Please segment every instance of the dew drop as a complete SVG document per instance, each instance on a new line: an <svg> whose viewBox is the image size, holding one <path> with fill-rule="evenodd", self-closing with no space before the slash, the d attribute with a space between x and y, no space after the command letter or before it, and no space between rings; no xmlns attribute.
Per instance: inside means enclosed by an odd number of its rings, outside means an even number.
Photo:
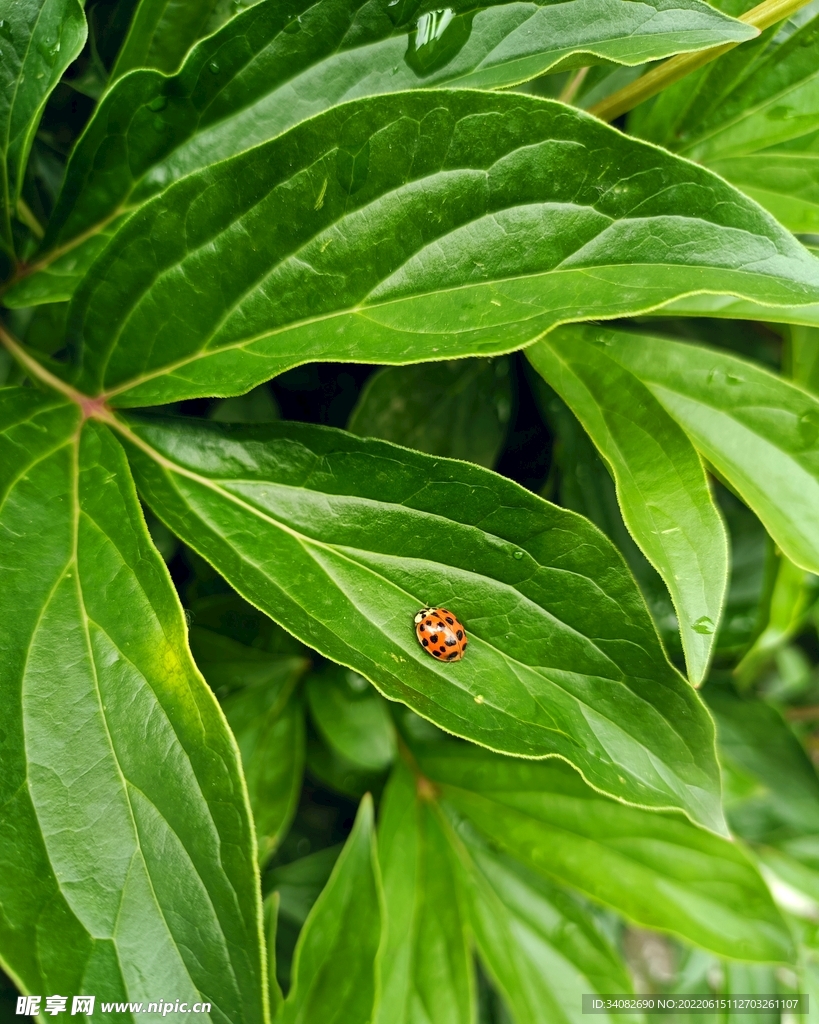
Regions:
<svg viewBox="0 0 819 1024"><path fill-rule="evenodd" d="M450 7L424 13L418 19L415 30L410 33L405 60L418 77L425 77L443 68L455 58L467 42L471 33L473 13L457 14Z"/></svg>
<svg viewBox="0 0 819 1024"><path fill-rule="evenodd" d="M218 63L213 61L208 64L209 71L214 74L218 74L220 70L220 67Z"/></svg>
<svg viewBox="0 0 819 1024"><path fill-rule="evenodd" d="M153 120L152 125L155 131L159 132L163 132L166 127L166 122L160 117L155 117Z"/></svg>
<svg viewBox="0 0 819 1024"><path fill-rule="evenodd" d="M521 550L517 550L513 553L513 557L517 560L519 560L523 558L524 552Z"/></svg>
<svg viewBox="0 0 819 1024"><path fill-rule="evenodd" d="M693 623L692 629L699 634L706 635L710 635L714 633L714 622L707 616L702 616Z"/></svg>
<svg viewBox="0 0 819 1024"><path fill-rule="evenodd" d="M302 27L299 17L296 17L285 25L283 31L288 34L296 34L300 32Z"/></svg>
<svg viewBox="0 0 819 1024"><path fill-rule="evenodd" d="M167 98L164 96L156 96L148 105L150 110L157 112L163 110L167 105Z"/></svg>
<svg viewBox="0 0 819 1024"><path fill-rule="evenodd" d="M11 25L4 19L0 19L0 36L10 42L13 42L13 33Z"/></svg>
<svg viewBox="0 0 819 1024"><path fill-rule="evenodd" d="M483 695L479 694L474 697L474 702L477 704L483 704L485 699Z"/></svg>
<svg viewBox="0 0 819 1024"><path fill-rule="evenodd" d="M819 439L819 411L812 409L802 415L798 422L798 428L801 440L806 448L813 447Z"/></svg>

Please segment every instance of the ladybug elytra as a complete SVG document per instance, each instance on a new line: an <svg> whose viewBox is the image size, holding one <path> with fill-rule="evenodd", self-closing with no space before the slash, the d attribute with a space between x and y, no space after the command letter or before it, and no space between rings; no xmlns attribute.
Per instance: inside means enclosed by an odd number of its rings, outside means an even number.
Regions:
<svg viewBox="0 0 819 1024"><path fill-rule="evenodd" d="M443 608L424 608L417 613L414 620L416 633L419 642L428 654L443 662L457 661L463 657L468 642L462 625L453 613Z"/></svg>

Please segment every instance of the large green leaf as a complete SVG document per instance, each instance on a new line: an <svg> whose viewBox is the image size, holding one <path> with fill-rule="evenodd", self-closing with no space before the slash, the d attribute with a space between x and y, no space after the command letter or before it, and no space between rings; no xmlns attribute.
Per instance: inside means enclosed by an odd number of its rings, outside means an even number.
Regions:
<svg viewBox="0 0 819 1024"><path fill-rule="evenodd" d="M422 772L437 785L446 804L469 819L493 843L541 873L615 909L640 925L674 934L723 956L752 960L787 960L791 952L791 938L760 876L737 844L699 829L678 816L626 807L590 789L570 767L558 761L536 762L500 758L473 747L439 744L415 750Z"/></svg>
<svg viewBox="0 0 819 1024"><path fill-rule="evenodd" d="M686 432L704 457L715 466L756 513L782 551L796 564L813 573L819 570L819 400L784 379L726 352L661 338L623 332L601 331L600 336L610 354L644 381Z"/></svg>
<svg viewBox="0 0 819 1024"><path fill-rule="evenodd" d="M6 0L0 7L0 170L3 210L0 226L0 244L11 252L12 244L10 220L16 210L29 153L47 98L82 47L86 36L86 24L81 0Z"/></svg>
<svg viewBox="0 0 819 1024"><path fill-rule="evenodd" d="M386 367L368 380L346 428L359 436L376 437L432 454L463 459L492 468L504 442L511 409L511 388L508 359L493 360L460 360L402 367Z"/></svg>
<svg viewBox="0 0 819 1024"><path fill-rule="evenodd" d="M298 126L278 139L177 182L127 221L88 273L72 302L67 335L82 363L82 386L91 393L106 392L117 405L157 404L192 396L237 394L299 362L324 359L398 363L511 350L532 341L559 322L634 313L696 291L731 292L774 305L819 302L819 262L759 208L709 172L630 138L570 107L533 97L467 92L414 92L345 104Z"/></svg>
<svg viewBox="0 0 819 1024"><path fill-rule="evenodd" d="M475 831L461 822L456 842L463 859L465 890L469 898L470 918L480 956L512 1010L516 1024L583 1024L582 999L583 993L630 993L631 985L626 966L597 927L587 905L507 855L491 849Z"/></svg>
<svg viewBox="0 0 819 1024"><path fill-rule="evenodd" d="M625 522L637 543L665 581L675 605L690 680L698 685L706 674L728 582L728 553L726 532L711 496L701 460L685 433L641 380L606 354L604 347L597 344L597 328L580 326L558 330L526 351L530 362L559 393L581 421L611 469Z"/></svg>
<svg viewBox="0 0 819 1024"><path fill-rule="evenodd" d="M367 795L361 803L354 827L321 895L313 906L300 934L293 962L292 987L277 1019L282 1024L371 1024L377 996L378 954L382 928L382 895L371 798Z"/></svg>
<svg viewBox="0 0 819 1024"><path fill-rule="evenodd" d="M433 457L329 428L293 423L230 427L205 421L133 417L129 450L142 494L156 514L191 547L209 560L237 590L310 646L373 681L388 698L401 701L449 731L506 752L531 756L559 755L575 763L593 785L637 804L680 808L710 827L722 829L712 723L696 694L666 660L639 591L615 547L585 519L546 502L507 479L479 467ZM413 621L418 608L431 605L449 607L462 619L470 641L465 659L451 664L439 664L417 643Z"/></svg>
<svg viewBox="0 0 819 1024"><path fill-rule="evenodd" d="M640 4L624 4L618 0L570 0L560 3L453 0L449 7L432 11L418 0L267 0L241 15L194 49L177 75L169 78L152 71L138 71L120 82L105 97L71 158L64 189L48 231L47 247L74 239L124 209L136 206L177 178L279 135L289 127L348 99L421 87L497 88L535 77L574 55L580 65L601 59L630 64L754 35L753 28L724 16L699 0L645 0ZM166 0L143 1L142 10L164 5Z"/></svg>
<svg viewBox="0 0 819 1024"><path fill-rule="evenodd" d="M0 957L24 992L90 992L112 1000L155 1000L159 990L182 1000L213 1002L212 1019L262 1023L264 1019L259 887L251 822L236 747L216 703L189 656L184 617L163 562L148 537L121 447L105 426L81 422L78 408L28 389L0 390L3 563L0 689L4 706L0 814Z"/></svg>
<svg viewBox="0 0 819 1024"><path fill-rule="evenodd" d="M379 828L379 851L385 896L387 930L381 967L381 993L376 1024L416 1024L431 1019L437 1024L472 1024L476 1010L472 958L464 919L458 867L428 795L418 795L412 773L400 762L391 777L382 806Z"/></svg>
<svg viewBox="0 0 819 1024"><path fill-rule="evenodd" d="M111 74L111 81L136 68L154 68L169 73L176 70L187 52L205 31L218 0L139 0L125 40L118 54L116 62Z"/></svg>
<svg viewBox="0 0 819 1024"><path fill-rule="evenodd" d="M235 690L223 699L222 706L240 750L257 837L260 862L265 862L284 836L294 816L301 788L305 749L304 715L301 703L294 695L294 688L309 665L307 658L270 655L201 628L193 628L191 644L197 664L214 691Z"/></svg>

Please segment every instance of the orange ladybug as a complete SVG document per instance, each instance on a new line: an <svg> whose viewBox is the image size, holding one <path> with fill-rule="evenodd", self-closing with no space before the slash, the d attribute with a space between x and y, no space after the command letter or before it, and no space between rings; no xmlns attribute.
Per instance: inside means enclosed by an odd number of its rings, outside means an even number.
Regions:
<svg viewBox="0 0 819 1024"><path fill-rule="evenodd" d="M463 626L453 613L443 608L427 608L419 610L414 619L417 638L427 653L441 661L456 661L462 659L468 643Z"/></svg>

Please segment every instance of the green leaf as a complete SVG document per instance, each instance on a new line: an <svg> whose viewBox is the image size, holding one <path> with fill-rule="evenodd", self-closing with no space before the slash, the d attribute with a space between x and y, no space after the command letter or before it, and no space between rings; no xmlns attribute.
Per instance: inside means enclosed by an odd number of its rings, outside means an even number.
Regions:
<svg viewBox="0 0 819 1024"><path fill-rule="evenodd" d="M466 822L460 821L457 836L464 867L472 926L480 956L513 1013L516 1024L582 1024L582 995L586 993L629 993L632 989L626 966L595 925L589 906L507 855L491 849Z"/></svg>
<svg viewBox="0 0 819 1024"><path fill-rule="evenodd" d="M617 910L639 925L670 933L724 956L753 960L787 961L792 953L789 934L759 874L737 844L700 829L676 815L646 811L622 805L590 789L570 767L559 761L535 762L500 758L473 747L440 744L414 750L423 773L439 787L443 801L470 820L489 841L555 882L567 885Z"/></svg>
<svg viewBox="0 0 819 1024"><path fill-rule="evenodd" d="M556 492L559 504L588 518L609 537L625 558L641 590L665 646L676 657L682 658L678 620L665 583L637 545L624 524L611 474L584 429L570 409L540 375L533 372L530 379L541 414L549 425L554 441L550 474L541 494L548 499Z"/></svg>
<svg viewBox="0 0 819 1024"><path fill-rule="evenodd" d="M366 792L379 794L384 782L384 770L376 771L365 769L339 752L337 748L324 741L315 734L308 734L306 758L306 766L310 774L327 788L356 801L360 800Z"/></svg>
<svg viewBox="0 0 819 1024"><path fill-rule="evenodd" d="M385 368L368 379L346 429L360 436L376 437L435 455L462 459L492 468L503 445L511 408L511 388L508 359L493 360L462 360L436 363L432 366L421 365Z"/></svg>
<svg viewBox="0 0 819 1024"><path fill-rule="evenodd" d="M116 405L158 404L188 397L240 393L293 365L322 359L394 363L503 352L529 343L559 322L641 312L697 290L728 292L775 305L819 302L819 262L756 206L709 172L631 139L573 108L520 94L414 92L345 104L298 126L278 139L176 183L127 221L85 277L69 311L68 338L83 362L81 387L89 393L105 392Z"/></svg>
<svg viewBox="0 0 819 1024"><path fill-rule="evenodd" d="M268 997L271 1020L275 1020L282 1008L284 998L276 974L276 942L280 896L279 892L272 892L264 899L265 932L267 947Z"/></svg>
<svg viewBox="0 0 819 1024"><path fill-rule="evenodd" d="M395 757L395 734L389 712L383 699L364 678L353 671L336 666L329 666L325 671L312 673L306 681L306 694L312 718L324 739L344 757L365 771L378 772L388 767Z"/></svg>
<svg viewBox="0 0 819 1024"><path fill-rule="evenodd" d="M48 97L84 44L87 29L81 0L14 0L3 4L0 22L0 170L4 211L0 225L0 244L10 252L13 248L10 221L15 216L31 145Z"/></svg>
<svg viewBox="0 0 819 1024"><path fill-rule="evenodd" d="M819 399L758 366L720 350L644 335L608 331L599 333L608 353L642 380L687 433L700 452L735 489L759 517L781 550L795 563L810 572L819 572Z"/></svg>
<svg viewBox="0 0 819 1024"><path fill-rule="evenodd" d="M21 308L59 302L65 302L70 299L86 272L106 246L124 220L119 218L55 259L41 264L35 261L32 265L25 268L24 276L18 277L2 295L2 303L9 308Z"/></svg>
<svg viewBox="0 0 819 1024"><path fill-rule="evenodd" d="M293 690L310 663L304 658L275 656L250 648L204 629L193 629L190 643L197 664L208 682L217 693L222 689L239 690L222 699L222 707L240 750L256 831L260 863L264 863L274 851L287 831L295 813L300 793L305 751L304 719L302 705Z"/></svg>
<svg viewBox="0 0 819 1024"><path fill-rule="evenodd" d="M736 832L751 841L773 843L807 832L819 833L819 779L813 766L793 733L775 708L759 700L742 700L729 691L709 686L706 691L708 703L716 719L720 759L752 781L752 786L742 798L726 801L729 820Z"/></svg>
<svg viewBox="0 0 819 1024"><path fill-rule="evenodd" d="M341 844L325 848L287 864L277 867L266 876L270 884L280 897L280 913L300 927L304 924L309 913L328 881L342 848Z"/></svg>
<svg viewBox="0 0 819 1024"><path fill-rule="evenodd" d="M176 70L190 48L206 32L206 27L218 0L139 0L125 40L120 50L110 78L112 83L128 71L139 68L154 68L169 73Z"/></svg>
<svg viewBox="0 0 819 1024"><path fill-rule="evenodd" d="M575 763L593 785L639 805L681 808L710 827L722 829L712 723L696 694L667 662L637 587L616 549L587 520L545 502L509 480L470 464L435 458L334 429L296 423L228 427L206 421L133 418L127 444L143 498L178 536L212 563L246 597L310 646L371 680L388 698L401 701L447 730L493 748L527 756L559 755ZM430 604L453 609L470 637L466 658L450 665L434 661L415 639L414 614Z"/></svg>
<svg viewBox="0 0 819 1024"><path fill-rule="evenodd" d="M377 996L378 955L382 924L382 895L371 798L367 795L361 802L355 824L325 888L310 912L298 940L293 963L293 983L278 1020L282 1024L311 1024L316 1020L328 1024L371 1024Z"/></svg>
<svg viewBox="0 0 819 1024"><path fill-rule="evenodd" d="M72 156L63 192L48 231L46 247L65 243L126 208L133 208L178 178L279 135L293 125L346 100L422 87L498 88L522 82L562 63L586 64L601 60L634 65L674 53L752 37L755 30L723 15L698 0L652 0L626 5L617 0L575 0L570 4L531 0L525 3L453 1L447 9L422 13L417 0L390 4L363 0L268 0L234 18L220 32L196 46L177 75L167 78L153 71L138 71L117 83L105 97ZM193 15L196 3L171 5L185 17ZM165 6L166 0L143 1L140 11ZM127 43L115 73L129 59Z"/></svg>
<svg viewBox="0 0 819 1024"><path fill-rule="evenodd" d="M261 1023L265 1018L260 899L252 827L236 748L216 703L189 656L184 617L162 560L150 543L122 450L106 427L81 421L78 407L28 389L0 390L0 454L5 575L0 600L3 625L0 682L5 740L0 750L0 857L1 959L26 992L103 992L110 1000L156 1000L158 987L175 998L213 1002L212 1018Z"/></svg>
<svg viewBox="0 0 819 1024"><path fill-rule="evenodd" d="M711 495L700 458L684 432L644 383L610 357L599 344L596 326L562 328L527 350L529 360L573 410L611 469L625 522L634 538L667 585L676 609L690 681L698 686L706 674L725 597L728 578L728 552L726 532Z"/></svg>
<svg viewBox="0 0 819 1024"><path fill-rule="evenodd" d="M417 795L415 782L409 770L400 762L394 771L384 797L379 824L379 854L384 885L387 927L381 966L381 995L375 1024L410 1024L434 1018L435 1024L472 1024L475 1013L475 987L471 952L460 897L459 869L429 796Z"/></svg>
<svg viewBox="0 0 819 1024"><path fill-rule="evenodd" d="M792 231L806 233L819 231L819 43L819 18L815 18L781 41L774 39L765 52L764 59L755 63L752 74L747 70L737 85L704 118L697 120L673 147L685 155L712 168L762 204Z"/></svg>
<svg viewBox="0 0 819 1024"><path fill-rule="evenodd" d="M816 328L793 326L789 332L789 348L790 376L798 384L819 398L819 332Z"/></svg>

